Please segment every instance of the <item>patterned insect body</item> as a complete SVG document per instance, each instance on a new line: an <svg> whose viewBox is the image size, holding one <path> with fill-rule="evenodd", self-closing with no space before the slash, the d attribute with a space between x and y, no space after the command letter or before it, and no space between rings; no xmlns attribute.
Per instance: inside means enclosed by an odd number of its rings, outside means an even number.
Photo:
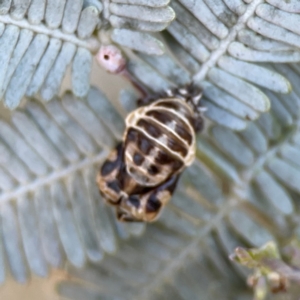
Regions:
<svg viewBox="0 0 300 300"><path fill-rule="evenodd" d="M155 220L162 208L169 200L176 187L177 181L182 171L194 161L196 150L196 133L199 124L203 124L199 113L195 113L188 101L196 97L200 98L199 94L193 97L182 90L185 94L171 94L167 97L156 99L149 104L138 108L129 114L126 119L126 129L123 136L123 141L110 155L101 168L97 180L100 191L108 203L115 205L118 219L124 221L151 221Z"/></svg>
<svg viewBox="0 0 300 300"><path fill-rule="evenodd" d="M132 177L141 185L146 186L156 186L164 181L172 175L179 173L185 166L189 166L194 161L196 144L195 139L195 132L188 118L194 114L187 104L178 99L162 99L148 106L142 107L129 114L126 120L126 131L124 135L125 147L125 156L124 158L127 172Z"/></svg>

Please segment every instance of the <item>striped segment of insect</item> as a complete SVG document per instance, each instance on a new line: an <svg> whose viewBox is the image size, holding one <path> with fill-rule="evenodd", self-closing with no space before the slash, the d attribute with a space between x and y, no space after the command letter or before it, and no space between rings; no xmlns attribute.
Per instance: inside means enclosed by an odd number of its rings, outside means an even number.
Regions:
<svg viewBox="0 0 300 300"><path fill-rule="evenodd" d="M157 219L163 208L171 198L179 178L184 169L192 164L195 158L196 150L196 133L203 128L203 119L200 112L204 109L200 106L201 91L195 87L188 86L183 88L168 91L163 95L145 99L139 102L140 107L130 113L126 119L126 127L122 141L110 154L101 167L97 177L98 186L102 196L108 204L115 206L117 220L131 222L151 222Z"/></svg>

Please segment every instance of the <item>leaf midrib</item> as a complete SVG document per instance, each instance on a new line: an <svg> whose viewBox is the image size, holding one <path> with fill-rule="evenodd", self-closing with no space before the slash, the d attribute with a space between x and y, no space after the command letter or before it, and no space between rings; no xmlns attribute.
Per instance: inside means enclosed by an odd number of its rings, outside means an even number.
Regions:
<svg viewBox="0 0 300 300"><path fill-rule="evenodd" d="M253 16L258 5L265 2L264 0L254 0L252 3L248 4L245 13L239 17L237 23L231 28L229 33L227 37L220 41L220 45L215 51L211 52L210 58L206 62L202 64L199 71L193 76L193 81L199 83L205 79L210 69L216 66L220 57L226 54L229 46L232 42L236 40L236 35L237 37L238 32L245 28L247 23L248 19Z"/></svg>
<svg viewBox="0 0 300 300"><path fill-rule="evenodd" d="M99 163L105 159L108 154L108 150L104 150L97 154L91 157L87 157L64 168L59 170L54 170L48 174L44 177L37 178L27 184L21 185L16 189L12 191L4 192L0 197L0 206L6 202L12 199L16 199L29 192L36 191L42 186L49 185L56 181L61 181L62 179L72 175L81 170L92 166L97 163Z"/></svg>
<svg viewBox="0 0 300 300"><path fill-rule="evenodd" d="M85 40L80 39L75 36L77 35L64 33L59 29L51 29L43 24L39 24L37 25L31 24L25 19L20 20L16 20L12 18L8 15L0 15L0 22L9 25L14 25L18 27L23 29L27 29L39 34L44 34L51 37L67 42L69 42L79 47L82 47L87 49L93 53L97 52L100 46L99 41L93 37L89 39Z"/></svg>

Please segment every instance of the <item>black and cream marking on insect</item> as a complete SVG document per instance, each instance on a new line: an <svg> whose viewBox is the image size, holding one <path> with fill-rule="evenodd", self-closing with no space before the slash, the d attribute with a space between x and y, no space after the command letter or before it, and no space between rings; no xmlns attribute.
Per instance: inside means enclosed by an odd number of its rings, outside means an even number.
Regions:
<svg viewBox="0 0 300 300"><path fill-rule="evenodd" d="M149 222L155 220L162 209L170 199L175 189L179 177L183 170L194 162L196 150L196 132L202 129L203 121L199 104L201 92L195 88L190 87L168 91L166 95L161 96L140 102L141 106L129 114L126 119L126 129L123 136L123 140L109 156L100 169L97 179L100 192L108 204L115 205L117 218L122 221L144 221Z"/></svg>

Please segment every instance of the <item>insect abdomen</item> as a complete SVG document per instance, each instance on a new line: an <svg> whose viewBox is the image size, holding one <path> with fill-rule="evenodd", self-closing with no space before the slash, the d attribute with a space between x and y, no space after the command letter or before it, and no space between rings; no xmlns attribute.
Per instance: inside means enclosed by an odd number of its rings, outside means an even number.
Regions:
<svg viewBox="0 0 300 300"><path fill-rule="evenodd" d="M187 105L180 100L174 99L163 99L151 105L139 108L129 115L126 120L127 130L124 137L125 143L125 162L128 172L139 184L147 186L154 186L164 181L172 175L180 172L185 167L191 164L194 159L195 153L195 133L189 118L192 118L192 112ZM170 104L179 106L174 108ZM184 112L180 111L181 107Z"/></svg>

